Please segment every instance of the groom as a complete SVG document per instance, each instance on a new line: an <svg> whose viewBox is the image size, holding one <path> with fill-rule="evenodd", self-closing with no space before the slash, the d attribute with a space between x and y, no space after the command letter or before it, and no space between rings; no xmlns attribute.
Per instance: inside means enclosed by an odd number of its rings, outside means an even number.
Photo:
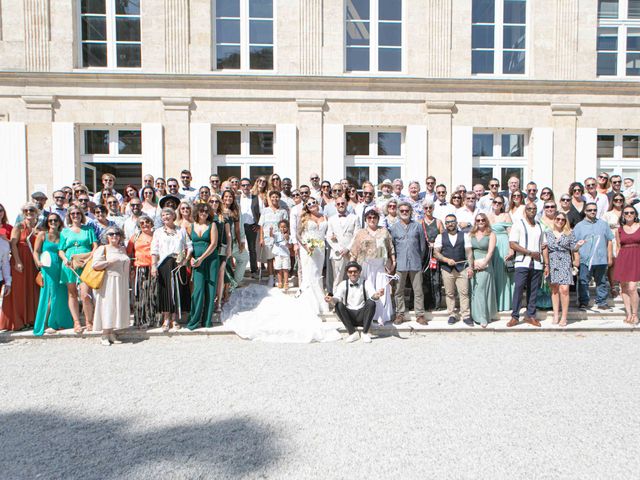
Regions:
<svg viewBox="0 0 640 480"><path fill-rule="evenodd" d="M340 282L334 290L334 296L329 295L325 296L325 302L335 305L336 314L343 323L349 334L345 340L348 344L357 340L359 336L356 326L363 326L362 341L366 343L371 343L369 331L376 308L375 302L379 300L384 294L384 288L377 291L369 280L360 279L361 267L358 263L351 261L346 266L347 280Z"/></svg>

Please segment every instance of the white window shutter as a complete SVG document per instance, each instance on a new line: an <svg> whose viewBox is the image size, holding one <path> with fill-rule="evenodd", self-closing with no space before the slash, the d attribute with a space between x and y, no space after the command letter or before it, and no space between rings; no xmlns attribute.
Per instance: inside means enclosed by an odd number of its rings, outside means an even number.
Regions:
<svg viewBox="0 0 640 480"><path fill-rule="evenodd" d="M26 137L26 128L24 123L20 122L0 122L0 145L2 145L2 164L5 174L10 174L10 181L5 182L3 189L3 198L2 202L6 210L7 216L11 224L19 212L20 208L28 199Z"/></svg>
<svg viewBox="0 0 640 480"><path fill-rule="evenodd" d="M596 176L597 166L597 128L577 128L576 135L576 148L575 171L575 180L583 183L586 177Z"/></svg>
<svg viewBox="0 0 640 480"><path fill-rule="evenodd" d="M469 126L452 126L452 170L451 174L452 182L449 191L453 191L456 186L462 184L468 189L472 189L473 147L473 127Z"/></svg>
<svg viewBox="0 0 640 480"><path fill-rule="evenodd" d="M297 170L297 128L295 124L277 124L275 132L275 146L276 164L274 170L283 178L289 177L292 180L292 184L297 186L298 177Z"/></svg>
<svg viewBox="0 0 640 480"><path fill-rule="evenodd" d="M553 188L553 128L547 127L538 127L532 129L531 140L530 144L532 149L532 180L537 183L539 190L545 187Z"/></svg>
<svg viewBox="0 0 640 480"><path fill-rule="evenodd" d="M212 144L212 125L209 123L190 123L190 168L193 179L193 186L197 188L203 185L209 185L209 177L212 173L213 169Z"/></svg>
<svg viewBox="0 0 640 480"><path fill-rule="evenodd" d="M424 186L424 181L427 175L427 127L423 125L410 125L406 126L405 149L406 162L403 177L408 181L416 180L420 182L421 186Z"/></svg>
<svg viewBox="0 0 640 480"><path fill-rule="evenodd" d="M142 175L152 174L155 178L164 176L164 150L163 127L162 123L142 123L141 128L142 142Z"/></svg>
<svg viewBox="0 0 640 480"><path fill-rule="evenodd" d="M76 160L75 137L75 125L70 122L54 122L52 125L52 174L53 190L59 189L65 186L71 186L76 177Z"/></svg>
<svg viewBox="0 0 640 480"><path fill-rule="evenodd" d="M334 183L345 177L345 149L344 126L341 124L325 124L323 127L323 167L322 178Z"/></svg>

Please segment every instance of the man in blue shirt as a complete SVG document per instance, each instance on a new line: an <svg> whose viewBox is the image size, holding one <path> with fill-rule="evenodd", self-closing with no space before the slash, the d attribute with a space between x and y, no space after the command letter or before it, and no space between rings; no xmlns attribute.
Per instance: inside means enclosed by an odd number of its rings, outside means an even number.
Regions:
<svg viewBox="0 0 640 480"><path fill-rule="evenodd" d="M585 218L575 226L574 233L577 240L585 240L585 244L579 249L578 260L579 266L578 293L579 307L586 310L589 305L589 282L593 276L596 286L596 295L595 302L598 309L606 311L610 309L607 303L607 298L609 294L609 286L607 276L607 268L612 266L612 245L613 235L607 223L597 218L598 207L595 202L588 202L585 206Z"/></svg>

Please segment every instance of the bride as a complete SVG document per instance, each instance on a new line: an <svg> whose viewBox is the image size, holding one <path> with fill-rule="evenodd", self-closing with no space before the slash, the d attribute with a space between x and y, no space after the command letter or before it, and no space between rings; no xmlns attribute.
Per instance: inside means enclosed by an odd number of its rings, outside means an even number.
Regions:
<svg viewBox="0 0 640 480"><path fill-rule="evenodd" d="M328 312L328 304L323 300L325 296L322 285L322 270L324 262L324 239L328 224L326 218L321 214L317 200L310 198L304 206L296 234L300 247L301 280L299 297L295 298L276 289L253 284L241 290L241 295L233 295L223 315L225 326L233 329L240 337L271 342L293 343L317 341L321 342L338 340L342 337L335 328L323 323L319 315Z"/></svg>

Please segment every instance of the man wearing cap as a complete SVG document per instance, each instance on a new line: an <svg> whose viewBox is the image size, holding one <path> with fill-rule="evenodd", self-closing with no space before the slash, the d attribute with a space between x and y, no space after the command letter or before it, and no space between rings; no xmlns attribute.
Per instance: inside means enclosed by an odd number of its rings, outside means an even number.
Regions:
<svg viewBox="0 0 640 480"><path fill-rule="evenodd" d="M385 179L379 186L381 191L381 195L377 197L376 201L376 205L379 210L383 211L385 207L390 200L394 198L392 191L393 187L393 182L389 179Z"/></svg>
<svg viewBox="0 0 640 480"><path fill-rule="evenodd" d="M384 293L384 288L377 291L369 280L364 280L360 278L362 267L356 262L352 261L346 264L347 279L339 283L334 291L334 295L325 296L325 302L334 305L336 314L347 330L348 334L345 340L349 344L360 338L356 326L363 326L361 339L365 343L371 343L371 337L368 333L376 310L376 303Z"/></svg>
<svg viewBox="0 0 640 480"><path fill-rule="evenodd" d="M39 212L37 223L37 225L43 225L47 216L50 213L44 209L48 198L45 193L40 191L36 191L31 194L31 198L33 202L37 207ZM24 218L21 212L16 218L15 224L21 223Z"/></svg>

